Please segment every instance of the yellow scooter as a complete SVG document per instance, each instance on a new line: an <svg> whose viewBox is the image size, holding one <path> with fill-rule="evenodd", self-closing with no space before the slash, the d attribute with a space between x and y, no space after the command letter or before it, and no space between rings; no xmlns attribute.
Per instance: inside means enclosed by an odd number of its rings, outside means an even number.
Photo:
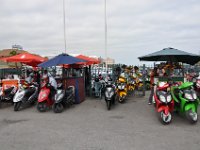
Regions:
<svg viewBox="0 0 200 150"><path fill-rule="evenodd" d="M119 103L123 103L125 101L127 94L127 83L125 78L123 77L119 77L116 88L116 91L117 99Z"/></svg>

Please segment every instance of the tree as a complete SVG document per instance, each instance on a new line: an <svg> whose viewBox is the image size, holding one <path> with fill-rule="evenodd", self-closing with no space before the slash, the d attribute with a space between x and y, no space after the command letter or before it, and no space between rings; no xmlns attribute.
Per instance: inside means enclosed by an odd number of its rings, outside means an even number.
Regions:
<svg viewBox="0 0 200 150"><path fill-rule="evenodd" d="M10 52L10 55L13 56L17 54L18 53L14 50Z"/></svg>

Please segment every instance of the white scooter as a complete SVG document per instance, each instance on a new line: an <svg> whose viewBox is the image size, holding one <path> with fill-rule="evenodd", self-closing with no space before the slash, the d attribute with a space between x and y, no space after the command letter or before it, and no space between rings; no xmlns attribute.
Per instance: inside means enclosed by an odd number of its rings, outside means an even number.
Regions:
<svg viewBox="0 0 200 150"><path fill-rule="evenodd" d="M31 104L31 105L35 103L37 101L38 93L38 85L35 83L31 84L31 85L25 82L25 84L21 85L20 85L19 89L15 95L13 99L14 107L14 111L18 111L23 103L23 105L26 104Z"/></svg>

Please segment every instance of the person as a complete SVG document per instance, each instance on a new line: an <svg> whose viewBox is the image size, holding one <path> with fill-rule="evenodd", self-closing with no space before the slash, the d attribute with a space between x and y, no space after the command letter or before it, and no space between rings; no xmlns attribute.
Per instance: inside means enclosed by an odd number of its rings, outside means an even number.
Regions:
<svg viewBox="0 0 200 150"><path fill-rule="evenodd" d="M151 92L149 97L149 101L148 104L151 105L152 103L154 92L154 87L155 89L154 84L154 79L156 75L157 77L157 67L155 67L155 68L151 70L150 75L150 82Z"/></svg>
<svg viewBox="0 0 200 150"><path fill-rule="evenodd" d="M40 79L41 79L40 75L39 70L35 70L34 73L34 81L38 84L39 90L40 88Z"/></svg>
<svg viewBox="0 0 200 150"><path fill-rule="evenodd" d="M103 80L103 78L101 74L99 74L98 78L100 79L98 80Z"/></svg>
<svg viewBox="0 0 200 150"><path fill-rule="evenodd" d="M48 71L45 69L43 73L42 79L43 78L47 78L48 76Z"/></svg>
<svg viewBox="0 0 200 150"><path fill-rule="evenodd" d="M157 70L157 73L159 77L163 77L165 75L165 71L160 64Z"/></svg>
<svg viewBox="0 0 200 150"><path fill-rule="evenodd" d="M34 81L34 74L32 73L31 72L25 80L28 84L35 82Z"/></svg>
<svg viewBox="0 0 200 150"><path fill-rule="evenodd" d="M54 99L54 96L56 94L57 88L57 83L54 77L49 73L47 73L47 70L45 70L43 76L43 80L46 80L50 87L50 91L51 90L50 96L53 97L52 99Z"/></svg>

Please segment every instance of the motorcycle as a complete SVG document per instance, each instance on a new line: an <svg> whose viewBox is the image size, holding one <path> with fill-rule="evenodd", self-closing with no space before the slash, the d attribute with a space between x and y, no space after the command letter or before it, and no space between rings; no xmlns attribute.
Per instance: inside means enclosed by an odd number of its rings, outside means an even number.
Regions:
<svg viewBox="0 0 200 150"><path fill-rule="evenodd" d="M53 97L54 99L54 95L51 91L50 86L47 82L47 81L44 80L41 85L41 89L39 93L37 106L37 110L40 112L44 112L48 110L46 109L52 106L54 102Z"/></svg>
<svg viewBox="0 0 200 150"><path fill-rule="evenodd" d="M59 85L58 83L58 88L55 95L55 101L53 105L53 111L56 113L61 113L67 105L72 105L74 103L75 95L75 87L73 86L69 86L65 91L63 88L61 82Z"/></svg>
<svg viewBox="0 0 200 150"><path fill-rule="evenodd" d="M199 103L199 100L195 91L193 87L193 83L191 82L185 82L178 86L173 86L171 89L171 93L173 98L175 102L175 108L176 112L177 112L181 115L186 116L190 123L196 123L198 120L198 116L197 112Z"/></svg>
<svg viewBox="0 0 200 150"><path fill-rule="evenodd" d="M111 105L115 104L115 88L111 81L108 81L105 86L105 94L104 92L105 96L105 99L108 111L109 110L111 109Z"/></svg>
<svg viewBox="0 0 200 150"><path fill-rule="evenodd" d="M36 102L38 95L38 85L36 83L30 84L26 82L24 84L19 86L19 90L16 93L13 99L14 107L14 111L18 111L20 109L21 105L29 104L32 105Z"/></svg>
<svg viewBox="0 0 200 150"><path fill-rule="evenodd" d="M164 124L169 124L172 120L172 113L174 109L174 102L171 95L170 90L170 84L166 82L159 82L156 88L156 91L154 93L155 106L157 111L159 114L160 121Z"/></svg>
<svg viewBox="0 0 200 150"><path fill-rule="evenodd" d="M136 88L138 91L142 91L143 87L143 79L142 78L138 78L138 76L135 80L136 86Z"/></svg>
<svg viewBox="0 0 200 150"><path fill-rule="evenodd" d="M116 90L118 102L121 103L125 102L125 100L127 96L127 87L126 80L123 78L119 78L119 80L117 84Z"/></svg>
<svg viewBox="0 0 200 150"><path fill-rule="evenodd" d="M18 88L19 87L12 85L14 86L5 87L1 86L3 87L0 87L0 105L2 102L7 103L11 103L16 92L17 92Z"/></svg>

